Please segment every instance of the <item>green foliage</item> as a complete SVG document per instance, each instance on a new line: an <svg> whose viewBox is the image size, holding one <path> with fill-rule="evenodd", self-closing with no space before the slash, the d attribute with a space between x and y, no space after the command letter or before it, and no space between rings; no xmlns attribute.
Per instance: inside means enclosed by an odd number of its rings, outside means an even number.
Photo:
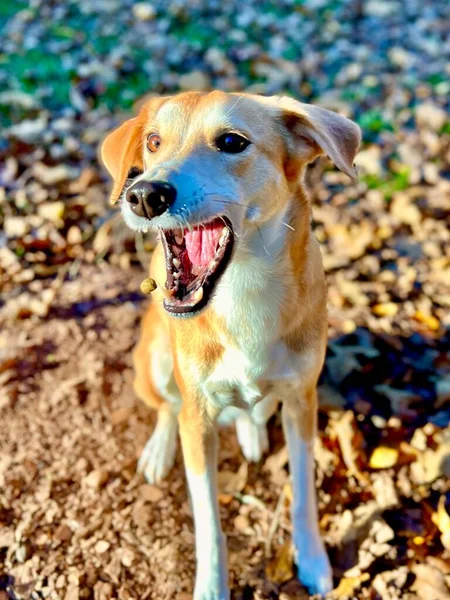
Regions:
<svg viewBox="0 0 450 600"><path fill-rule="evenodd" d="M377 176L379 175L369 174L362 177L362 181L366 183L369 189L375 189L380 190L383 194L385 199L389 201L395 192L401 191L407 189L409 185L410 168L406 167L401 167L397 172L391 172L384 178Z"/></svg>
<svg viewBox="0 0 450 600"><path fill-rule="evenodd" d="M374 133L379 133L383 131L394 131L394 128L392 122L386 118L380 110L376 109L372 109L362 113L358 120L359 125L364 131L368 131Z"/></svg>

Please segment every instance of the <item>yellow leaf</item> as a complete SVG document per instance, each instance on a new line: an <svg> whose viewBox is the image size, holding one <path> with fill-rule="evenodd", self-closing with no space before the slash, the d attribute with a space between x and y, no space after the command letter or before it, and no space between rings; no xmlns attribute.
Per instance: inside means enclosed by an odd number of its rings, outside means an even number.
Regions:
<svg viewBox="0 0 450 600"><path fill-rule="evenodd" d="M439 329L440 327L440 323L438 319L432 315L428 315L421 311L417 311L414 316L415 319L421 323L425 324L430 329L435 331Z"/></svg>
<svg viewBox="0 0 450 600"><path fill-rule="evenodd" d="M385 302L387 303L378 304L372 307L372 311L375 315L380 316L393 316L397 314L398 310L398 304L391 302Z"/></svg>
<svg viewBox="0 0 450 600"><path fill-rule="evenodd" d="M432 515L432 519L433 523L437 526L441 533L441 541L446 549L450 549L450 516L447 512L445 505L446 500L445 496L441 496L438 505L437 511Z"/></svg>
<svg viewBox="0 0 450 600"><path fill-rule="evenodd" d="M397 449L383 446L379 446L373 452L369 462L370 467L374 469L382 469L389 468L395 465L398 459L399 454Z"/></svg>
<svg viewBox="0 0 450 600"><path fill-rule="evenodd" d="M416 536L413 538L413 542L414 544L419 546L424 544L426 540L421 536Z"/></svg>
<svg viewBox="0 0 450 600"><path fill-rule="evenodd" d="M364 573L360 575L353 577L343 577L340 582L337 588L331 592L331 597L341 600L345 599L354 598L355 591L359 588L361 584L369 579L369 573Z"/></svg>
<svg viewBox="0 0 450 600"><path fill-rule="evenodd" d="M285 496L289 504L291 505L293 500L293 494L292 487L290 483L286 483L283 488L283 490L285 494Z"/></svg>
<svg viewBox="0 0 450 600"><path fill-rule="evenodd" d="M287 541L278 551L275 557L266 567L266 575L273 583L283 583L293 578L293 550L291 541Z"/></svg>

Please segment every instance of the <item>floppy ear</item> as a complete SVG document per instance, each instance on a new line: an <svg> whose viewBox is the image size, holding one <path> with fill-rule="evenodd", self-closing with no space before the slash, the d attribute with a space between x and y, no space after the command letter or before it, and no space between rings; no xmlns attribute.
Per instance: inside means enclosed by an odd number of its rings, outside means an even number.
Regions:
<svg viewBox="0 0 450 600"><path fill-rule="evenodd" d="M104 164L114 180L114 183L110 198L111 203L115 203L119 198L126 180L131 170L136 169L141 172L143 171L142 130L139 117L135 117L126 121L106 137L101 148L101 156Z"/></svg>
<svg viewBox="0 0 450 600"><path fill-rule="evenodd" d="M293 153L302 161L308 163L315 159L318 155L326 154L336 167L352 178L356 178L356 171L353 164L361 139L361 131L358 125L345 117L326 109L299 102L289 97L272 97L266 99L269 103L278 107L282 112L281 116L285 125L292 136Z"/></svg>

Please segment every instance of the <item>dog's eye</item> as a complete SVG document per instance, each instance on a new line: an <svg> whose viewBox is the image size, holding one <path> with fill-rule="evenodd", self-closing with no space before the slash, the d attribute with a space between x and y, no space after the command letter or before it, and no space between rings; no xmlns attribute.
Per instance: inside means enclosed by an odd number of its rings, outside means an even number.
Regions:
<svg viewBox="0 0 450 600"><path fill-rule="evenodd" d="M229 153L239 153L243 151L248 147L251 142L246 138L236 133L226 133L217 138L215 145L219 151Z"/></svg>
<svg viewBox="0 0 450 600"><path fill-rule="evenodd" d="M153 153L158 151L161 145L161 138L158 134L154 133L151 133L147 138L147 147L149 151Z"/></svg>

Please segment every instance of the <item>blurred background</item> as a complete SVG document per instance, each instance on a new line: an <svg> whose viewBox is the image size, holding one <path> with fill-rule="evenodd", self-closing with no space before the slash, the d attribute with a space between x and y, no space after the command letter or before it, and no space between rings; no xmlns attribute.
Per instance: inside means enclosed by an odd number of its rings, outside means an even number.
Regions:
<svg viewBox="0 0 450 600"><path fill-rule="evenodd" d="M450 121L450 4L444 0L247 0L192 0L137 2L126 0L8 1L0 5L0 521L0 599L15 598L145 598L190 599L193 568L192 527L180 459L170 478L160 487L146 485L135 473L136 460L151 430L152 416L135 401L132 389L131 353L146 300L138 291L155 240L128 232L117 209L107 204L111 184L98 159L98 142L128 114L142 94L215 89L289 95L343 113L362 126L364 142L356 162L360 179L353 184L324 159L311 166L308 175L315 232L322 246L329 287L330 345L321 385L320 439L317 448L321 524L338 578L343 578L337 598L450 598L450 519L448 515L450 463ZM247 467L230 432L223 435L221 459L222 515L230 543L231 576L236 599L307 598L294 578L289 548L289 489L285 450L276 417L270 427L272 457L260 465Z"/></svg>

